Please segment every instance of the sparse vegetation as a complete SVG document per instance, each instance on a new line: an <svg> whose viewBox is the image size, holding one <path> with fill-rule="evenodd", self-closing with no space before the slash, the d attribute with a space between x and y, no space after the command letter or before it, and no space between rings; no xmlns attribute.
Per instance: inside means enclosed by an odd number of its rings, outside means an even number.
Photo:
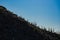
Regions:
<svg viewBox="0 0 60 40"><path fill-rule="evenodd" d="M19 17L15 14L7 10L7 8L4 12L4 10L5 9L0 9L0 40L60 40L60 34L53 33L53 30L51 28L48 32L45 27L44 29L39 28L39 26L36 26L36 23L34 24L27 21L23 18L21 17ZM0 6L2 8L4 7L2 6ZM2 11L1 12L1 10L2 10Z"/></svg>

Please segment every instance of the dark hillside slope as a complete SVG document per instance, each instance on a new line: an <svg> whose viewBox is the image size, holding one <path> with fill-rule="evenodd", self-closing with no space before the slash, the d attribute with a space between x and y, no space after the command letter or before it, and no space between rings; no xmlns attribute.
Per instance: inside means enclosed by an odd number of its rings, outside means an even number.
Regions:
<svg viewBox="0 0 60 40"><path fill-rule="evenodd" d="M30 23L24 19L20 17L19 17L15 14L14 14L5 8L6 7L0 6L0 40L60 40L60 35L55 33L54 33L41 29L34 25Z"/></svg>

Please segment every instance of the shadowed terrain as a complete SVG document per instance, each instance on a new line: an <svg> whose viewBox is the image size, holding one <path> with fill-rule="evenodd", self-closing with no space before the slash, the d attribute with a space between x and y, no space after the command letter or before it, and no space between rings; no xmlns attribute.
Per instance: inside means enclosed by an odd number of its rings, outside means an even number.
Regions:
<svg viewBox="0 0 60 40"><path fill-rule="evenodd" d="M58 34L51 32L45 30L40 28L33 24L27 21L23 18L18 16L12 12L11 12L4 7L2 6L0 6L0 40L60 40L60 34Z"/></svg>

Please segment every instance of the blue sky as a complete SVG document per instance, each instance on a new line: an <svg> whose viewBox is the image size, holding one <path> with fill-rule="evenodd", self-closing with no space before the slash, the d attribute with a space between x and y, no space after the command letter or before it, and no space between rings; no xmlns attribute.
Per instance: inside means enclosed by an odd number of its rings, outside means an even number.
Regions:
<svg viewBox="0 0 60 40"><path fill-rule="evenodd" d="M27 20L34 23L35 21L37 24L37 25L41 26L41 25L47 28L54 28L55 31L59 31L60 29L60 0L0 0L0 5L3 5L4 6L9 10L20 16L21 16Z"/></svg>

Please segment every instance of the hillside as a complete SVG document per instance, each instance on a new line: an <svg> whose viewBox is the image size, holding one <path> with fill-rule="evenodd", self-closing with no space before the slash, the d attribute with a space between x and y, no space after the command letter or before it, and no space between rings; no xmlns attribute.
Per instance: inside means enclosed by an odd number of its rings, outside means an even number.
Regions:
<svg viewBox="0 0 60 40"><path fill-rule="evenodd" d="M27 21L23 18L22 17L18 17L17 15L12 12L11 12L4 7L2 6L0 6L0 40L60 40L60 35L55 33L50 32L37 27L38 26L34 25L31 23Z"/></svg>

